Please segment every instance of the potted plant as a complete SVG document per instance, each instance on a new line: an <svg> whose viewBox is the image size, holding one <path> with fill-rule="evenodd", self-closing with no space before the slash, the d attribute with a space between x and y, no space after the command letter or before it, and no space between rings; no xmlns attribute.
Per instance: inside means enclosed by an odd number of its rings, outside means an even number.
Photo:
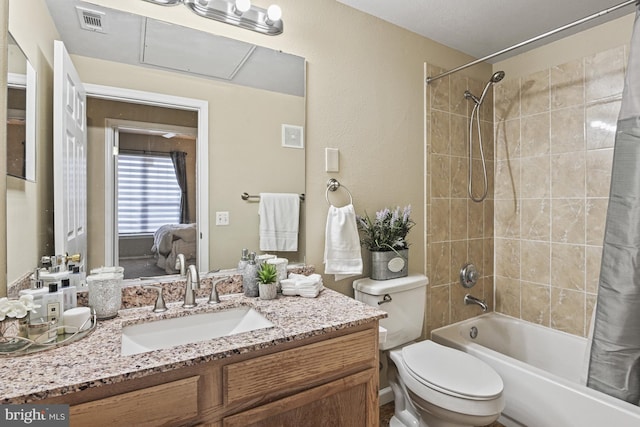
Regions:
<svg viewBox="0 0 640 427"><path fill-rule="evenodd" d="M405 238L415 223L410 217L411 209L410 205L403 208L397 207L393 210L386 208L377 212L374 220L367 215L357 217L358 228L361 233L361 245L368 249L371 255L371 263L372 267L371 278L375 280L384 280L406 276L408 272L408 249L409 245Z"/></svg>
<svg viewBox="0 0 640 427"><path fill-rule="evenodd" d="M259 290L259 297L264 300L268 300L276 298L277 292L277 282L278 274L276 265L267 263L266 262L261 264L260 268L258 270L257 274Z"/></svg>

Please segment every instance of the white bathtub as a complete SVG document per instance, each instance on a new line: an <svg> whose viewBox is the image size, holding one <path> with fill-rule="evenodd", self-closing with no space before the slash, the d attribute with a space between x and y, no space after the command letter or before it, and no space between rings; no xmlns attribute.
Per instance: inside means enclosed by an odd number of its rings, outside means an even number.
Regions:
<svg viewBox="0 0 640 427"><path fill-rule="evenodd" d="M462 350L483 360L494 368L503 379L506 406L499 421L506 426L551 427L640 427L640 407L631 404L586 387L584 383L586 339L496 313L487 314L432 331L432 341ZM470 336L472 326L478 329L477 337L473 340Z"/></svg>

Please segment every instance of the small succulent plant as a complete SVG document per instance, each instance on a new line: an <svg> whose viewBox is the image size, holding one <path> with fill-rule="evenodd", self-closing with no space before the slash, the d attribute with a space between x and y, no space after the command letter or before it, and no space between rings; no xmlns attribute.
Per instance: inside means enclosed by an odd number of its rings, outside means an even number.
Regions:
<svg viewBox="0 0 640 427"><path fill-rule="evenodd" d="M276 283L277 279L277 270L275 264L269 264L265 262L260 267L257 273L259 283L267 284L272 283Z"/></svg>

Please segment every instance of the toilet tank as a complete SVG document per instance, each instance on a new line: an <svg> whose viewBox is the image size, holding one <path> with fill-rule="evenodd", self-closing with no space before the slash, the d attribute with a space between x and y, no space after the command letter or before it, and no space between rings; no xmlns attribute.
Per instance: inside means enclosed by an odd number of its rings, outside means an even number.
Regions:
<svg viewBox="0 0 640 427"><path fill-rule="evenodd" d="M393 348L419 338L422 332L426 301L426 286L429 280L426 276L419 274L411 274L405 277L394 279L379 281L366 278L355 280L353 286L356 299L364 303L378 308L388 313L388 317L380 320L380 325L387 330L386 342L381 342L379 348L383 350Z"/></svg>

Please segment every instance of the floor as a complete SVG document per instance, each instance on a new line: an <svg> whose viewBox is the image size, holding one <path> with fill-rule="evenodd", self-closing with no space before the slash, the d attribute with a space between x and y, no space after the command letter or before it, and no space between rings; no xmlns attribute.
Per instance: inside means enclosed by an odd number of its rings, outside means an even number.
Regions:
<svg viewBox="0 0 640 427"><path fill-rule="evenodd" d="M380 412L379 419L380 417L379 427L388 427L390 419L393 415L394 410L394 406L393 402L380 406ZM484 427L505 427L496 421L488 426L481 426Z"/></svg>
<svg viewBox="0 0 640 427"><path fill-rule="evenodd" d="M124 268L124 278L126 279L144 277L151 277L168 274L164 270L158 267L154 258L143 258L131 259L119 258L119 265Z"/></svg>

